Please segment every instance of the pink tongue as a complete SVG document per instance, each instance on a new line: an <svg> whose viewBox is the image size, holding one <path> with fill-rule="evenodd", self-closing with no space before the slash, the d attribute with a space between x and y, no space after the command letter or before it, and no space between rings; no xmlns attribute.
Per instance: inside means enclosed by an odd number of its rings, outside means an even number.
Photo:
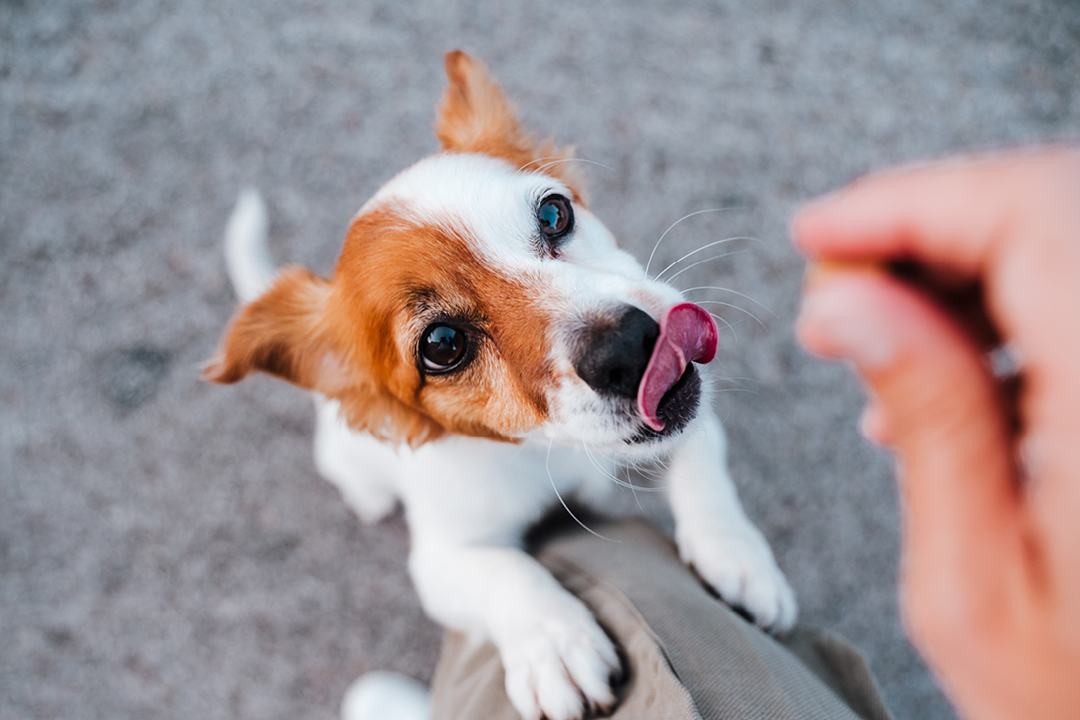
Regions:
<svg viewBox="0 0 1080 720"><path fill-rule="evenodd" d="M660 319L660 334L638 389L637 404L640 413L648 426L657 431L664 429L664 424L657 416L657 408L662 398L681 377L690 362L708 363L715 357L718 341L718 329L710 314L702 308L692 303L680 303L668 309Z"/></svg>

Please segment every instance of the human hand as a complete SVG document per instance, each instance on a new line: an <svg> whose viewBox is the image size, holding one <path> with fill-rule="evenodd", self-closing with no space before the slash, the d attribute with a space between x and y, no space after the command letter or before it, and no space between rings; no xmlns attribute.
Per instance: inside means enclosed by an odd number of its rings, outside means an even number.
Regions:
<svg viewBox="0 0 1080 720"><path fill-rule="evenodd" d="M975 720L1080 718L1080 149L1053 148L904 168L872 176L803 209L792 222L793 242L812 261L840 261L810 278L797 330L801 343L814 354L849 361L872 397L863 420L863 433L891 447L896 456L904 517L901 581L904 618L910 635L964 717ZM980 291L985 324L957 313L937 293L905 282L886 272L859 270L858 262L884 263L912 260L936 286ZM987 341L994 335L1019 357L1022 385L1014 398L995 379L986 360Z"/></svg>

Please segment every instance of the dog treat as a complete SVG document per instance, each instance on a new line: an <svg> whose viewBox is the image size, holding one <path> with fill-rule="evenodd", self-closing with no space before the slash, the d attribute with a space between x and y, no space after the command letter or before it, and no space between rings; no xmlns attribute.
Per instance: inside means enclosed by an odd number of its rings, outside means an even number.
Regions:
<svg viewBox="0 0 1080 720"><path fill-rule="evenodd" d="M880 261L861 259L852 259L850 260L820 260L809 263L804 274L804 286L808 287L814 283L823 276L833 272L841 271L850 272L861 272L873 274L887 274L891 272L888 265Z"/></svg>

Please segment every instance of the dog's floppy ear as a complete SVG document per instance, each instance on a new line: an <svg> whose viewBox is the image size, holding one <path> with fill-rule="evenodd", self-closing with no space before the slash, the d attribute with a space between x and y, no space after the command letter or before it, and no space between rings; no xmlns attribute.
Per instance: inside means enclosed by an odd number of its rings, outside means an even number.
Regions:
<svg viewBox="0 0 1080 720"><path fill-rule="evenodd" d="M345 365L335 349L325 320L327 303L330 296L330 284L304 268L294 267L283 271L268 291L241 309L227 330L220 349L204 368L203 379L225 385L238 382L253 372L259 371L274 375L307 389L319 391L329 395L349 384L350 379Z"/></svg>
<svg viewBox="0 0 1080 720"><path fill-rule="evenodd" d="M483 64L459 49L445 54L445 68L449 83L437 112L435 133L445 151L482 154L506 160L517 168L540 170L558 178L576 190L580 184L571 163L561 162L573 156L573 147L557 148L551 140L541 141L521 127L513 109L497 84L489 77Z"/></svg>
<svg viewBox="0 0 1080 720"><path fill-rule="evenodd" d="M283 271L268 291L241 309L227 330L220 349L204 368L203 379L222 384L236 383L254 372L264 372L284 379L303 388L316 391L341 403L341 412L353 429L367 432L377 437L416 446L445 434L445 430L428 416L400 401L367 374L356 369L348 356L340 325L334 323L334 312L328 312L332 292L331 283L300 267L293 267Z"/></svg>

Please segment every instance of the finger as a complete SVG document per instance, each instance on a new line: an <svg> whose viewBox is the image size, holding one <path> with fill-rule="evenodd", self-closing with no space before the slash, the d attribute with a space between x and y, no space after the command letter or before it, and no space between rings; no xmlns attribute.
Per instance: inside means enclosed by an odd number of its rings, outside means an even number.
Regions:
<svg viewBox="0 0 1080 720"><path fill-rule="evenodd" d="M992 262L1004 229L1010 226L1017 211L1017 199L1037 203L1045 167L1061 154L1060 149L1045 149L906 167L887 171L860 179L846 188L804 207L793 220L791 231L796 246L809 257L907 259L920 260L974 276Z"/></svg>
<svg viewBox="0 0 1080 720"><path fill-rule="evenodd" d="M961 580L966 586L989 591L1001 578L1001 568L1015 550L1018 502L1007 431L998 402L997 391L976 347L942 311L911 289L884 275L836 272L810 286L798 326L799 339L812 353L849 360L875 396L874 407L888 429L888 439L898 456L906 518L905 532L906 580L912 593L934 598L935 612L951 615L964 612L951 592Z"/></svg>

